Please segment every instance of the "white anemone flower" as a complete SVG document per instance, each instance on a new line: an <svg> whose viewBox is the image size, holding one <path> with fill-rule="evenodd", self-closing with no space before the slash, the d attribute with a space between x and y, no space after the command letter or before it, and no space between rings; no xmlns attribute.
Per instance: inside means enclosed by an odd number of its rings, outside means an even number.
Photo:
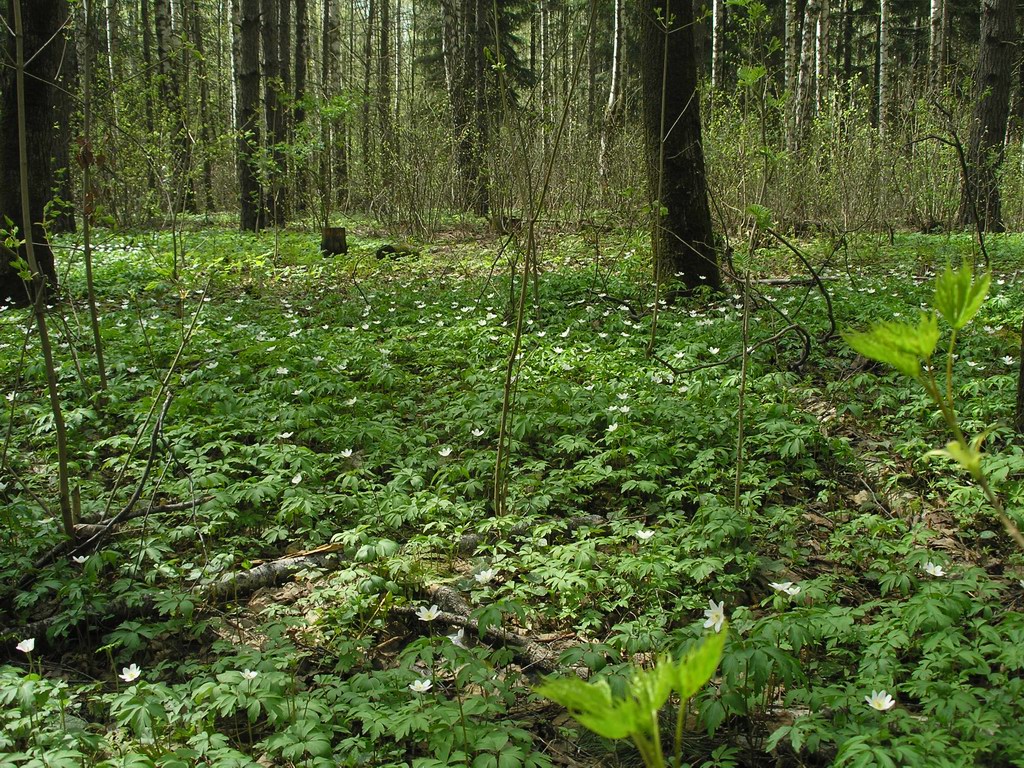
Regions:
<svg viewBox="0 0 1024 768"><path fill-rule="evenodd" d="M436 604L429 607L421 606L417 608L415 613L419 620L426 622L431 622L437 619L442 612Z"/></svg>
<svg viewBox="0 0 1024 768"><path fill-rule="evenodd" d="M34 650L35 644L35 638L31 637L23 640L16 645L16 649L24 653L29 654Z"/></svg>
<svg viewBox="0 0 1024 768"><path fill-rule="evenodd" d="M255 679L259 675L258 671L256 671L249 669L244 669L241 673L242 678L248 681Z"/></svg>
<svg viewBox="0 0 1024 768"><path fill-rule="evenodd" d="M428 691L432 688L432 682L429 678L425 678L414 681L408 685L409 689L415 693L424 693Z"/></svg>
<svg viewBox="0 0 1024 768"><path fill-rule="evenodd" d="M709 599L709 608L703 612L706 619L704 624L704 628L713 628L716 633L720 632L725 620L724 601L721 601L716 604L713 599Z"/></svg>
<svg viewBox="0 0 1024 768"><path fill-rule="evenodd" d="M474 575L474 579L481 585L485 585L494 579L497 574L497 570L489 568L480 571Z"/></svg>
<svg viewBox="0 0 1024 768"><path fill-rule="evenodd" d="M924 571L929 575L935 577L942 577L947 575L942 566L928 561L923 567Z"/></svg>
<svg viewBox="0 0 1024 768"><path fill-rule="evenodd" d="M865 700L869 707L878 711L885 711L891 709L896 703L893 697L884 690L879 691L872 691L871 696L865 696Z"/></svg>
<svg viewBox="0 0 1024 768"><path fill-rule="evenodd" d="M141 668L136 663L132 663L131 665L122 669L122 673L118 676L125 682L130 683L136 680L141 674Z"/></svg>
<svg viewBox="0 0 1024 768"><path fill-rule="evenodd" d="M652 538L656 533L652 530L643 529L636 531L635 536L641 541L647 541Z"/></svg>
<svg viewBox="0 0 1024 768"><path fill-rule="evenodd" d="M801 591L800 587L795 585L790 581L777 583L775 582L769 584L769 586L778 591L786 594L790 596L795 596Z"/></svg>
<svg viewBox="0 0 1024 768"><path fill-rule="evenodd" d="M456 646L460 648L466 649L467 647L464 641L465 633L465 628L461 628L456 632L447 636L447 638Z"/></svg>

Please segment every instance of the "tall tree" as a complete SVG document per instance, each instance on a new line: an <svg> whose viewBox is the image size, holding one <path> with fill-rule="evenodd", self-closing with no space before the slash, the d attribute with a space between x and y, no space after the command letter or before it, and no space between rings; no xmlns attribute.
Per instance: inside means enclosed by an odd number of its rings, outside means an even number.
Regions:
<svg viewBox="0 0 1024 768"><path fill-rule="evenodd" d="M296 0L295 7L294 91L293 96L294 108L292 118L295 133L301 136L306 118L307 79L309 64L309 25L307 0ZM305 210L305 201L301 191L306 188L308 169L305 159L301 155L296 158L295 176L297 189L300 193L295 200L295 208L301 212Z"/></svg>
<svg viewBox="0 0 1024 768"><path fill-rule="evenodd" d="M826 107L832 86L831 55L831 0L820 0L820 9L818 17L816 49L817 55L815 80L817 93L817 111L822 112Z"/></svg>
<svg viewBox="0 0 1024 768"><path fill-rule="evenodd" d="M69 8L66 0L34 0L30 11L23 14L23 37L26 78L31 84L24 92L24 117L27 141L28 218L31 222L31 232L26 234L23 227L24 215L21 194L21 167L18 124L18 98L14 68L6 65L0 68L0 223L9 218L18 229L21 239L31 237L39 270L54 288L58 284L54 258L43 227L44 209L51 196L54 178L51 162L57 142L67 142L67 124L57 121L58 97L56 83L64 51L63 37L60 33L67 19ZM0 244L0 304L27 304L31 292L12 264L14 252ZM6 62L15 61L15 38L5 31L14 29L13 4L22 0L9 0L0 6L0 18L4 25L3 45ZM16 254L22 259L26 259L25 248L21 247Z"/></svg>
<svg viewBox="0 0 1024 768"><path fill-rule="evenodd" d="M281 199L283 151L281 147L285 140L284 111L281 105L280 26L280 6L283 0L262 0L262 22L261 26L264 109L266 116L268 155L273 158L273 166L268 170L267 187L267 206L274 223L280 225L284 223L284 212Z"/></svg>
<svg viewBox="0 0 1024 768"><path fill-rule="evenodd" d="M655 278L660 281L679 280L688 290L704 285L717 289L721 286L707 192L692 27L692 6L690 0L639 0L641 15L641 65L643 116L649 191L652 201L652 240Z"/></svg>
<svg viewBox="0 0 1024 768"><path fill-rule="evenodd" d="M181 65L182 36L174 32L171 0L155 0L155 17L159 92L172 125L172 171L171 188L168 193L175 209L193 206L194 201L187 188L191 153L191 143L188 129L187 116L182 97Z"/></svg>
<svg viewBox="0 0 1024 768"><path fill-rule="evenodd" d="M877 31L878 42L877 51L877 119L879 134L884 136L888 133L892 110L892 97L894 56L892 14L892 0L879 0L879 11Z"/></svg>
<svg viewBox="0 0 1024 768"><path fill-rule="evenodd" d="M260 0L240 0L239 59L237 92L238 96L237 121L237 150L240 200L240 226L243 231L256 231L264 226L265 220L262 189L257 166L261 135L260 86Z"/></svg>
<svg viewBox="0 0 1024 768"><path fill-rule="evenodd" d="M712 61L711 72L712 88L722 88L724 84L725 60L726 14L726 0L712 0Z"/></svg>
<svg viewBox="0 0 1024 768"><path fill-rule="evenodd" d="M391 34L391 0L380 0L380 22L377 84L378 88L377 99L378 122L380 135L381 175L381 186L386 195L384 203L387 210L392 207L394 175L394 170L397 159L395 151L395 132L392 111L393 92L392 85L392 64L393 60L390 40Z"/></svg>
<svg viewBox="0 0 1024 768"><path fill-rule="evenodd" d="M797 105L797 144L802 147L809 134L816 104L815 74L817 57L816 43L820 13L820 6L818 0L807 0L805 8L796 99Z"/></svg>
<svg viewBox="0 0 1024 768"><path fill-rule="evenodd" d="M623 0L613 0L612 49L608 95L601 124L598 165L600 180L606 184L608 177L608 157L610 152L612 139L620 121L623 111L622 84L623 20Z"/></svg>
<svg viewBox="0 0 1024 768"><path fill-rule="evenodd" d="M999 185L999 174L1004 154L1004 139L1007 126L1016 43L1015 0L981 0L980 47L975 76L975 100L967 160L967 172L963 180L959 218L961 225L976 225L982 230L1004 232Z"/></svg>
<svg viewBox="0 0 1024 768"><path fill-rule="evenodd" d="M946 46L945 11L945 0L930 0L929 64L929 86L936 93L944 87L944 74Z"/></svg>

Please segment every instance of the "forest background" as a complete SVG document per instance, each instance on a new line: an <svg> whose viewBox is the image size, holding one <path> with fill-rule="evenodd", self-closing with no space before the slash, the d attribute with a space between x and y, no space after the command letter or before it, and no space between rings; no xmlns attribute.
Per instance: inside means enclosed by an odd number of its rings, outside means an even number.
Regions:
<svg viewBox="0 0 1024 768"><path fill-rule="evenodd" d="M700 0L673 8L655 1L365 0L7 0L0 91L1 299L0 381L4 381L0 613L9 664L0 668L0 766L395 765L507 768L561 764L1018 766L1024 758L1024 565L1019 544L1023 487L1019 230L1024 226L1024 50L1016 3ZM534 693L542 673L599 681L567 702L577 721ZM707 687L660 654L698 666L703 635L723 641L721 664ZM646 685L662 691L663 719L622 716ZM321 229L346 226L347 248L321 254ZM583 701L597 690L604 716L589 717Z"/></svg>

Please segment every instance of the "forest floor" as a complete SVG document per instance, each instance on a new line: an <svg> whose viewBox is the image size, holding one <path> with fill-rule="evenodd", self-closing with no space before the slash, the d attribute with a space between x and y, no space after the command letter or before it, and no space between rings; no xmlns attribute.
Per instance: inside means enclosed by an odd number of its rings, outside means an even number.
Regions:
<svg viewBox="0 0 1024 768"><path fill-rule="evenodd" d="M972 259L976 246L964 235L802 242L820 287L787 251L766 248L735 262L751 275L749 295L732 282L722 294L656 306L642 236L617 233L545 234L538 269L530 275L521 335L516 332L522 257L516 245L463 230L439 234L409 258L377 260L380 238L350 233L350 254L324 259L310 232L251 235L201 228L176 241L167 232L103 233L94 257L108 387L100 391L78 243L63 242L64 298L52 311L72 481L82 507L76 544L61 534L54 425L37 341L22 310L0 310L3 458L0 482L0 620L9 664L0 667L0 768L10 766L599 766L639 764L631 745L596 737L532 689L549 674L607 679L617 695L661 654L681 655L710 633L720 603L727 640L718 673L683 710L680 766L1024 766L1024 554L1013 547L979 489L949 460L925 456L951 439L937 410L917 383L854 354L840 334L879 321L915 320L948 260ZM1024 521L1023 444L1012 430L1023 306L1019 236L991 237L992 291L975 321L959 333L952 379L957 412L968 437L992 427L984 468L1012 518ZM508 463L495 475L499 436Z"/></svg>

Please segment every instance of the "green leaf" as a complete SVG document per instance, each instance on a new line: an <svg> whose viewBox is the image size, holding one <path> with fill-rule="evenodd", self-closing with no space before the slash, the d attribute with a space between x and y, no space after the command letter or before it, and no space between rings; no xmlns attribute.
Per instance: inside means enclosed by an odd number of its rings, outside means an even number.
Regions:
<svg viewBox="0 0 1024 768"><path fill-rule="evenodd" d="M935 312L922 312L917 324L889 322L876 324L868 331L846 333L845 337L849 345L856 351L864 356L890 365L902 373L916 379L920 377L921 371L920 366L921 360L930 360L940 337Z"/></svg>
<svg viewBox="0 0 1024 768"><path fill-rule="evenodd" d="M991 430L986 430L973 438L969 444L964 444L957 441L951 441L943 448L930 451L925 456L942 456L954 460L970 473L975 478L980 478L982 474L982 461L983 455L980 448Z"/></svg>
<svg viewBox="0 0 1024 768"><path fill-rule="evenodd" d="M675 665L675 676L674 689L684 701L690 699L709 682L721 660L727 633L724 626L723 630L709 635L700 646L687 652Z"/></svg>
<svg viewBox="0 0 1024 768"><path fill-rule="evenodd" d="M616 739L626 738L639 730L635 700L622 698L614 702L608 680L603 678L590 684L574 677L550 679L536 689L537 693L565 707L573 718L592 731L605 738Z"/></svg>
<svg viewBox="0 0 1024 768"><path fill-rule="evenodd" d="M933 305L953 329L959 330L969 323L980 308L986 297L990 286L990 274L984 273L975 279L971 266L965 263L955 272L949 265L936 280Z"/></svg>
<svg viewBox="0 0 1024 768"><path fill-rule="evenodd" d="M770 228L772 223L772 215L771 210L764 206L756 204L751 204L746 208L746 213L754 218L757 228L762 230Z"/></svg>

